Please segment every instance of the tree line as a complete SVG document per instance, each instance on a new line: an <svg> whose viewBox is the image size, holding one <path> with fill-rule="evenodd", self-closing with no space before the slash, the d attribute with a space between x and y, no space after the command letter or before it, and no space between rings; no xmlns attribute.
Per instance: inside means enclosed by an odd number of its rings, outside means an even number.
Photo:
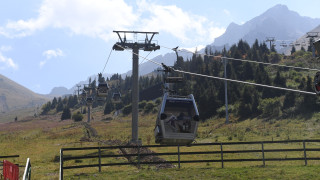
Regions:
<svg viewBox="0 0 320 180"><path fill-rule="evenodd" d="M295 115L301 115L310 114L316 111L320 106L318 102L318 98L314 95L303 94L270 88L253 86L232 82L227 82L228 89L227 92L228 96L229 112L241 119L259 117L285 117ZM307 91L313 91L311 74L304 71L295 70L283 67L272 67L253 63L227 60L226 71L227 78L275 86L302 90ZM205 120L214 116L219 116L221 117L225 115L225 90L224 81L184 74L185 83L174 84L173 88L180 95L184 95L193 94L197 103L201 119ZM240 40L237 44L232 45L229 50L224 49L221 51L212 51L210 47L205 48L205 54L219 56L223 55L227 57L239 59L246 59L261 62L286 64L306 67L316 64L310 52L303 49L299 51L292 48L292 53L290 57L278 53L273 46L270 50L264 42L260 43L257 39L251 47L246 41ZM107 78L110 88L106 102L102 102L94 101L93 107L104 106L104 113L108 114L115 110L125 110L126 113L131 105L131 86L132 80L130 76L123 78L119 74L115 74ZM220 58L215 58L211 56L202 56L194 54L190 59L184 59L179 56L173 67L187 71L219 77L224 77L224 65ZM76 95L63 98L55 98L42 107L42 114L45 114L54 109L58 112L63 111L64 108L74 108L81 104ZM141 76L139 80L139 85L140 91L148 90L162 82L162 74L156 70L149 76ZM116 92L121 93L121 103L112 103L112 95ZM96 81L90 81L93 87L96 87Z"/></svg>

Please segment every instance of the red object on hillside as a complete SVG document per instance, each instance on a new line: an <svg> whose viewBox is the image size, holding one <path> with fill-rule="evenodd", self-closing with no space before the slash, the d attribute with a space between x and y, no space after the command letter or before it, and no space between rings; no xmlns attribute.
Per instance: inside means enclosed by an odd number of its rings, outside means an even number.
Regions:
<svg viewBox="0 0 320 180"><path fill-rule="evenodd" d="M3 163L3 176L5 180L9 179L10 180L19 180L19 167L16 165L6 160L4 160Z"/></svg>

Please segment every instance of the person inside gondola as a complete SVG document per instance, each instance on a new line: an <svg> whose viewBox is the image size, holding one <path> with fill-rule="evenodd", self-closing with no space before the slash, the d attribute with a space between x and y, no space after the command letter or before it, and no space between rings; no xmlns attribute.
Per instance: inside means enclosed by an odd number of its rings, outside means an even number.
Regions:
<svg viewBox="0 0 320 180"><path fill-rule="evenodd" d="M185 116L183 112L181 112L178 117L179 122L178 123L178 127L179 125L180 132L186 132L186 133L190 132L191 124L190 120Z"/></svg>
<svg viewBox="0 0 320 180"><path fill-rule="evenodd" d="M184 120L184 113L182 111L177 118L179 120Z"/></svg>
<svg viewBox="0 0 320 180"><path fill-rule="evenodd" d="M168 119L167 123L170 123L171 126L174 131L177 131L178 129L176 124L177 122L177 117L176 116L172 114Z"/></svg>

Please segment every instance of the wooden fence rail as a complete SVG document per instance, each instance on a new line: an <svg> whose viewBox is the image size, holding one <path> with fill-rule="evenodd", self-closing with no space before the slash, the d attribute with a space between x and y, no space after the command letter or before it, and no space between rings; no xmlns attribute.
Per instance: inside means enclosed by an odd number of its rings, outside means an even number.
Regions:
<svg viewBox="0 0 320 180"><path fill-rule="evenodd" d="M320 160L320 157L308 157L306 152L319 152L320 148L307 148L305 143L319 143L320 140L288 140L286 141L267 141L235 142L213 143L204 143L192 144L187 147L208 146L218 146L220 150L216 151L203 151L181 152L181 146L165 145L158 145L136 146L117 146L95 147L73 148L64 148L60 149L60 179L63 180L63 171L66 169L73 169L80 168L97 167L99 168L99 172L101 172L101 167L106 166L111 166L134 165L138 167L144 164L177 164L180 169L180 164L185 163L204 163L217 162L221 163L221 167L224 168L225 162L255 162L260 161L264 167L267 161L304 161L305 166L309 160ZM277 158L266 158L264 153L273 153L276 152L303 152L303 157ZM153 162L140 162L141 158L146 156L177 156L177 161ZM100 152L103 150L120 149L123 148L136 148L138 153L128 154L120 154L116 155L112 154L108 155L104 155ZM181 156L186 155L205 155L208 154L220 154L220 159L210 159L202 160L204 159L194 160L181 160ZM302 148L280 149L265 149L265 144L280 144L297 143L302 143ZM64 166L64 161L74 160L78 160L81 159L97 159L99 163L94 164L71 166ZM226 159L224 156L227 154L235 154L237 153L261 153L261 158L252 158ZM141 153L140 150L142 148L162 148L164 147L177 147L177 152L149 153ZM227 145L252 145L254 144L261 145L261 149L243 150L224 150L223 147ZM121 157L136 157L138 162L130 162L108 163L101 163L101 158L118 158ZM98 155L72 156L64 156L64 152L69 151L83 151L85 150L97 150Z"/></svg>
<svg viewBox="0 0 320 180"><path fill-rule="evenodd" d="M3 166L3 159L4 159L11 158L9 159L14 158L18 158L21 156L17 155L9 155L5 156L0 156L0 166ZM20 164L15 164L18 165Z"/></svg>

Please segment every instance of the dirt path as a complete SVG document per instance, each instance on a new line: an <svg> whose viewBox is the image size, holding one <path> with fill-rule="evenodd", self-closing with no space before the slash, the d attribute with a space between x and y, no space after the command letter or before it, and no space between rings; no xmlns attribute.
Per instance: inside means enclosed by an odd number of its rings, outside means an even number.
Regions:
<svg viewBox="0 0 320 180"><path fill-rule="evenodd" d="M156 152L149 149L150 148L143 147L137 148L139 147L135 147L133 148L119 148L119 154L123 154L124 156L129 162L134 163L134 166L138 167L138 158L135 156L127 156L125 155L132 154L137 154L139 150L140 154L147 154L156 153ZM154 166L158 169L167 168L172 168L176 167L172 164L170 163L165 163L166 162L168 162L166 160L157 156L151 155L147 156L140 156L140 162L165 162L160 164L150 164L147 166ZM128 146L132 145L133 146L137 146L134 144L126 143L119 140L109 140L107 141L100 141L101 144L112 146Z"/></svg>
<svg viewBox="0 0 320 180"><path fill-rule="evenodd" d="M97 131L86 122L81 122L80 126L81 125L82 125L84 129L84 136L79 140L82 141L91 141L89 142L95 141L99 142L102 145L114 146L129 145L135 146L134 144L126 143L119 140L97 140L98 135ZM136 147L134 148L119 148L119 154L123 154L125 158L139 168L138 165L138 159L137 157L127 156L125 155L132 154L137 154L139 150L141 154L146 154L157 153L145 147L140 148ZM166 160L157 156L149 155L151 156L141 156L140 158L140 162L166 162ZM154 166L159 169L162 168L172 168L175 166L169 163L164 163L162 164L151 164L148 166Z"/></svg>
<svg viewBox="0 0 320 180"><path fill-rule="evenodd" d="M84 136L79 140L82 141L93 141L95 140L93 139L98 137L98 135L97 131L86 122L81 122L80 126L81 125L82 125L84 129Z"/></svg>

